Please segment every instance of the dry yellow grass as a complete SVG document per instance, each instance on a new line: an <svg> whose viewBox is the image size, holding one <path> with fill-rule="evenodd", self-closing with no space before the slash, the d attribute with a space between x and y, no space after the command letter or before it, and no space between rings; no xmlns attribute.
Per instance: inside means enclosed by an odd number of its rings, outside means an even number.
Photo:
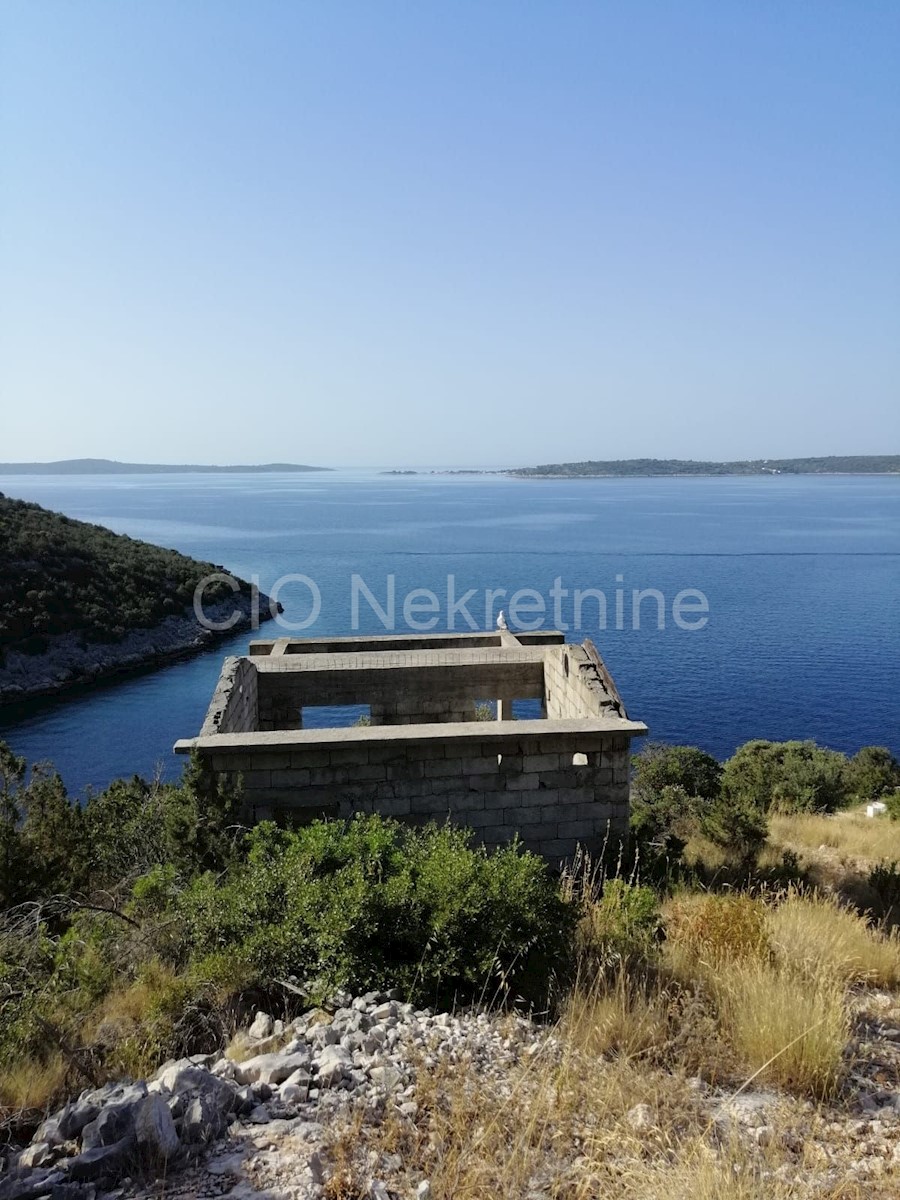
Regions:
<svg viewBox="0 0 900 1200"><path fill-rule="evenodd" d="M723 1029L747 1070L767 1082L821 1099L834 1094L842 1075L844 1050L850 1037L850 1015L843 981L832 973L827 963L799 974L778 963L752 959L721 964L714 986L721 1013Z"/></svg>
<svg viewBox="0 0 900 1200"><path fill-rule="evenodd" d="M106 995L96 1011L86 1023L86 1031L90 1040L92 1023L99 1027L106 1022L137 1027L147 1016L159 994L176 983L177 977L175 970L152 959L145 967L140 977L127 987L114 990Z"/></svg>
<svg viewBox="0 0 900 1200"><path fill-rule="evenodd" d="M687 985L698 982L713 996L719 1015L718 1036L727 1042L747 1072L791 1090L820 1098L832 1094L841 1078L844 1049L851 1029L846 986L853 976L848 956L849 933L836 906L826 901L790 897L782 907L793 904L783 918L764 902L743 895L687 895L670 901L664 911L666 928L665 961L676 978ZM835 956L810 954L815 943L809 942L801 959L797 944L802 935L802 917L808 915L810 932L817 923L835 945ZM780 954L773 946L773 928L785 932ZM861 922L866 949L877 954L875 942ZM845 971L835 970L835 959L846 961ZM859 930L854 945L859 951Z"/></svg>
<svg viewBox="0 0 900 1200"><path fill-rule="evenodd" d="M413 1195L415 1180L426 1177L435 1200L525 1200L538 1194L565 1200L791 1200L807 1193L796 1185L773 1178L772 1170L783 1161L777 1149L772 1159L715 1129L701 1097L681 1076L623 1056L606 1062L595 1055L597 1036L591 1028L591 1015L604 1016L595 996L573 998L574 1007L553 1032L543 1052L498 1076L486 1074L464 1056L456 1063L440 1061L427 1068L420 1063L416 1094L419 1110L415 1128L378 1123L367 1126L357 1113L333 1139L329 1148L330 1178L325 1189L327 1200L356 1200L364 1192L367 1173L380 1154L393 1156L406 1176L388 1185L400 1195ZM621 993L636 1000L638 1013L645 1011L636 991ZM639 1124L633 1117L638 1104L644 1113Z"/></svg>
<svg viewBox="0 0 900 1200"><path fill-rule="evenodd" d="M875 986L892 987L900 985L900 940L896 933L885 935L872 928L865 918L840 904L835 898L791 892L784 901L767 912L767 925L772 948L787 968L815 977L823 969L848 984L864 982Z"/></svg>
<svg viewBox="0 0 900 1200"><path fill-rule="evenodd" d="M593 1058L614 1055L636 1057L664 1044L668 1037L668 1016L667 999L660 987L642 979L631 977L622 969L608 985L599 981L587 990L576 988L567 1000L562 1021L562 1028L567 1039Z"/></svg>
<svg viewBox="0 0 900 1200"><path fill-rule="evenodd" d="M618 1197L628 1200L673 1193L662 1185L676 1161L685 1179L685 1196L698 1194L691 1184L697 1176L710 1174L709 1150L698 1152L709 1127L695 1096L679 1077L644 1067L624 1058L605 1063L591 1054L593 1040L583 1020L557 1029L562 1058L528 1063L503 1084L474 1076L464 1065L429 1073L419 1080L418 1098L425 1115L423 1135L416 1150L423 1172L429 1179L435 1200L485 1200L499 1196L514 1200L533 1194L538 1180L549 1186L550 1194L587 1200ZM647 1105L653 1129L636 1130L627 1116L638 1105ZM719 1164L723 1178L730 1175L729 1165ZM755 1198L764 1192L733 1193Z"/></svg>
<svg viewBox="0 0 900 1200"><path fill-rule="evenodd" d="M768 951L765 905L759 900L740 894L682 894L669 901L664 908L664 920L669 949L678 951L684 967L695 977L704 976L722 962L758 957Z"/></svg>
<svg viewBox="0 0 900 1200"><path fill-rule="evenodd" d="M886 860L900 861L900 822L892 821L885 816L867 818L863 810L856 809L831 815L804 814L784 815L774 813L770 815L769 842L777 846L815 853L823 847L840 857L873 863Z"/></svg>
<svg viewBox="0 0 900 1200"><path fill-rule="evenodd" d="M62 1096L69 1069L63 1055L53 1055L44 1064L28 1059L4 1069L0 1075L0 1112L19 1112L31 1110L43 1111Z"/></svg>

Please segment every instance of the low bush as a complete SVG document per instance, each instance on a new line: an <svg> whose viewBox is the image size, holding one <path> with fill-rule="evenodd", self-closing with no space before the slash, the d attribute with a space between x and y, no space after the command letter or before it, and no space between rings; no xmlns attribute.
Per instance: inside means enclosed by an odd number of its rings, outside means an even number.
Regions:
<svg viewBox="0 0 900 1200"><path fill-rule="evenodd" d="M246 857L221 879L208 874L194 881L178 900L177 911L185 955L234 949L263 979L284 979L291 975L306 981L310 996L318 999L338 988L366 990L389 981L420 998L527 993L530 1000L547 987L548 968L566 954L575 917L541 859L514 846L492 853L472 845L470 833L448 826L417 829L375 816L344 823L318 823L291 833L263 824L248 835Z"/></svg>
<svg viewBox="0 0 900 1200"><path fill-rule="evenodd" d="M900 788L900 764L886 747L874 746L862 747L850 760L847 776L849 790L861 802L880 799Z"/></svg>
<svg viewBox="0 0 900 1200"><path fill-rule="evenodd" d="M900 864L896 860L876 865L869 873L867 879L867 886L875 898L878 914L883 920L890 920L895 923L900 909Z"/></svg>
<svg viewBox="0 0 900 1200"><path fill-rule="evenodd" d="M634 799L639 803L650 801L669 787L679 788L688 795L711 801L719 797L722 768L715 758L695 747L682 745L671 746L660 743L648 743L633 760L632 790Z"/></svg>
<svg viewBox="0 0 900 1200"><path fill-rule="evenodd" d="M598 975L616 975L626 968L638 968L653 961L657 955L661 924L658 896L651 888L628 883L618 877L606 880L599 897L586 897L577 931L577 973L582 986Z"/></svg>
<svg viewBox="0 0 900 1200"><path fill-rule="evenodd" d="M746 868L754 863L766 840L767 822L764 812L742 798L723 795L720 784L722 769L715 759L694 747L651 745L633 759L631 827L646 872L657 876L661 873L677 874L684 861L684 850L690 842L702 839L714 847L716 855L725 866Z"/></svg>
<svg viewBox="0 0 900 1200"><path fill-rule="evenodd" d="M833 812L846 804L851 795L849 764L844 754L817 746L813 741L790 741L779 743L758 740L745 743L724 765L722 776L722 795L732 803L749 806L765 813L771 809L780 812Z"/></svg>

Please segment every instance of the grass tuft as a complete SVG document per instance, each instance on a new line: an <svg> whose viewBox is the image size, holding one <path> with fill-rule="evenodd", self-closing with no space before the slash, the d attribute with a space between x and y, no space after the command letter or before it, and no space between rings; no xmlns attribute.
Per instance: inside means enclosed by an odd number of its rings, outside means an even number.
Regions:
<svg viewBox="0 0 900 1200"><path fill-rule="evenodd" d="M900 985L900 940L896 934L884 935L872 928L865 917L841 905L835 898L818 895L806 895L792 891L782 903L768 911L767 925L773 950L786 966L814 978L820 970L829 971L846 984L861 983L890 988Z"/></svg>
<svg viewBox="0 0 900 1200"><path fill-rule="evenodd" d="M759 958L768 952L768 937L766 925L766 908L762 901L741 894L685 894L670 901L663 913L670 956L676 951L684 971L695 977L702 977L723 963Z"/></svg>
<svg viewBox="0 0 900 1200"><path fill-rule="evenodd" d="M567 1000L561 1024L563 1035L569 1043L594 1059L613 1056L636 1057L663 1046L668 1039L668 1002L661 989L649 980L621 970L610 983L596 982L588 991L576 987Z"/></svg>
<svg viewBox="0 0 900 1200"><path fill-rule="evenodd" d="M62 1099L69 1071L69 1065L61 1054L51 1055L45 1063L26 1058L15 1064L5 1067L0 1074L0 1112L21 1113L33 1111L45 1111Z"/></svg>
<svg viewBox="0 0 900 1200"><path fill-rule="evenodd" d="M722 965L714 987L720 1008L723 1029L748 1070L762 1080L821 1100L835 1094L844 1070L844 1051L850 1035L850 1019L843 980L835 976L826 962L801 974L769 961L748 959Z"/></svg>

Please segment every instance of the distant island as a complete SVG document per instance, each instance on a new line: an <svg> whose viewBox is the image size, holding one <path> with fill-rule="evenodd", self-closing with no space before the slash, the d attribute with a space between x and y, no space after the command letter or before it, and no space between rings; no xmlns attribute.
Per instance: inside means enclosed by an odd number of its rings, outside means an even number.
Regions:
<svg viewBox="0 0 900 1200"><path fill-rule="evenodd" d="M333 468L289 463L275 463L252 465L151 464L128 463L105 459L81 458L41 463L0 463L0 475L40 474L47 475L195 473L275 473L329 471Z"/></svg>
<svg viewBox="0 0 900 1200"><path fill-rule="evenodd" d="M862 456L836 456L803 458L742 460L717 462L713 461L644 458L619 460L593 460L513 469L498 473L517 477L566 478L662 476L751 476L789 474L797 475L900 474L900 455L866 455Z"/></svg>
<svg viewBox="0 0 900 1200"><path fill-rule="evenodd" d="M236 594L224 580L209 586L203 592L204 612L220 623L237 611L240 617L227 632L217 633L200 626L193 609L194 588L207 576L225 571L223 567L115 533L104 527L82 522L0 493L0 705L168 661L203 649L249 625L254 598L250 583L239 579ZM271 616L268 597L258 595L260 620Z"/></svg>

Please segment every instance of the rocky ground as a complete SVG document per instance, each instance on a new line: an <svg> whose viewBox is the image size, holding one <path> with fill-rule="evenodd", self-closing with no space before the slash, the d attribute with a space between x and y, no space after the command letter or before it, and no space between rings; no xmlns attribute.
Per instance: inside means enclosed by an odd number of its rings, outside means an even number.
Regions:
<svg viewBox="0 0 900 1200"><path fill-rule="evenodd" d="M761 1190L736 1193L742 1196L890 1196L900 1194L900 1012L895 995L870 991L859 995L857 1029L845 1091L826 1106L751 1087L731 1092L694 1079L656 1080L643 1101L609 1113L609 1139L599 1142L598 1113L569 1107L556 1079L567 1050L557 1031L512 1014L434 1013L402 1003L395 993L339 997L336 1011L312 1010L285 1027L262 1012L226 1053L168 1063L148 1082L112 1084L83 1094L43 1122L28 1147L8 1151L0 1176L0 1200L138 1200L227 1196L239 1200L340 1200L448 1197L447 1166L454 1154L457 1178L473 1166L463 1161L487 1141L451 1120L453 1087L488 1096L488 1106L472 1106L472 1120L490 1123L492 1112L526 1120L531 1095L554 1088L560 1128L543 1130L524 1195L535 1198L618 1195L614 1181L637 1170L679 1171L679 1138L713 1160L720 1154L733 1161L738 1147L744 1169L762 1181ZM615 1072L615 1064L594 1061L578 1064L576 1072Z"/></svg>
<svg viewBox="0 0 900 1200"><path fill-rule="evenodd" d="M76 632L53 637L45 654L33 655L10 651L0 668L0 705L35 696L53 694L79 683L89 683L121 674L148 668L210 648L221 638L251 627L251 602L248 596L238 595L222 604L211 606L206 613L215 622L228 619L237 608L242 617L223 635L200 626L192 610L184 614L168 616L150 629L133 629L118 643L87 643ZM267 596L259 595L260 620L269 620L269 604Z"/></svg>

